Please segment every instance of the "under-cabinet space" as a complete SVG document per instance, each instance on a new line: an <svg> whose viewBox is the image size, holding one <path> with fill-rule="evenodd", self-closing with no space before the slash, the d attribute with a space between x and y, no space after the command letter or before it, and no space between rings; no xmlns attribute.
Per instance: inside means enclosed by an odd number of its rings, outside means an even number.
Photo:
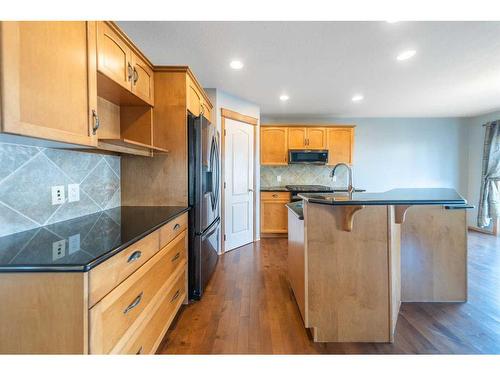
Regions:
<svg viewBox="0 0 500 375"><path fill-rule="evenodd" d="M134 154L144 156L152 156L153 151L162 152L167 152L167 150L159 147L153 146L153 108L147 105L141 106L134 106L118 105L101 97L98 97L97 104L99 120L99 127L98 131L99 141L99 148L111 151Z"/></svg>

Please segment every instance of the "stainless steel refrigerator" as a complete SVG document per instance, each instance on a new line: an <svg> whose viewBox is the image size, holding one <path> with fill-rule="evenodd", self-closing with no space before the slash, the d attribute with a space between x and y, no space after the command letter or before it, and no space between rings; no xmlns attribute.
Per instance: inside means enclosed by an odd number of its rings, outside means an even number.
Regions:
<svg viewBox="0 0 500 375"><path fill-rule="evenodd" d="M218 258L220 235L220 159L219 136L216 127L206 120L203 116L195 117L189 114L188 119L189 181L189 204L191 208L189 216L189 298L196 300L202 297L206 285L215 268Z"/></svg>

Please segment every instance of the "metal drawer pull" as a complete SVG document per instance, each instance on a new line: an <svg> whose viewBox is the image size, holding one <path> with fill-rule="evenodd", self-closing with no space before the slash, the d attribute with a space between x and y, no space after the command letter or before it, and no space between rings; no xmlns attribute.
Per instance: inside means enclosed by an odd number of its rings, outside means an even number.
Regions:
<svg viewBox="0 0 500 375"><path fill-rule="evenodd" d="M180 256L180 252L179 252L170 260L173 262L177 260Z"/></svg>
<svg viewBox="0 0 500 375"><path fill-rule="evenodd" d="M140 303L143 296L143 292L141 292L135 299L123 312L125 314L126 314L131 310L136 307Z"/></svg>
<svg viewBox="0 0 500 375"><path fill-rule="evenodd" d="M278 194L273 194L272 196L273 198L277 198L278 196Z"/></svg>
<svg viewBox="0 0 500 375"><path fill-rule="evenodd" d="M176 226L173 227L173 230L178 230L180 228L180 224L178 223L174 225Z"/></svg>
<svg viewBox="0 0 500 375"><path fill-rule="evenodd" d="M172 302L178 298L180 294L180 290L177 290L175 294L170 301L171 302Z"/></svg>
<svg viewBox="0 0 500 375"><path fill-rule="evenodd" d="M142 354L143 347L141 346L137 352L136 355L138 355Z"/></svg>
<svg viewBox="0 0 500 375"><path fill-rule="evenodd" d="M129 263L133 262L137 260L142 256L142 252L140 251L134 251L130 256L127 261L127 263Z"/></svg>

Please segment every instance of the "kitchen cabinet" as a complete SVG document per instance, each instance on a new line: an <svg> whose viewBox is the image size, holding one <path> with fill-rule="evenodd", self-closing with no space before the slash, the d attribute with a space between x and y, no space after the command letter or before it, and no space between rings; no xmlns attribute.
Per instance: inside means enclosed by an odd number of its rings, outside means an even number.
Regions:
<svg viewBox="0 0 500 375"><path fill-rule="evenodd" d="M326 129L327 149L329 153L328 160L328 165L333 165L340 163L353 164L354 128L354 127L332 127Z"/></svg>
<svg viewBox="0 0 500 375"><path fill-rule="evenodd" d="M212 123L211 115L212 105L203 94L204 92L203 90L195 79L188 75L186 79L187 108L187 110L193 114L194 116L198 116L202 113L205 118Z"/></svg>
<svg viewBox="0 0 500 375"><path fill-rule="evenodd" d="M118 104L125 104L138 105L143 104L154 105L154 82L152 65L140 53L122 32L112 23L102 21L97 23L97 53L98 87L101 88L101 96Z"/></svg>
<svg viewBox="0 0 500 375"><path fill-rule="evenodd" d="M284 127L263 127L261 129L261 137L260 142L261 146L261 165L288 165L288 128Z"/></svg>
<svg viewBox="0 0 500 375"><path fill-rule="evenodd" d="M319 149L321 150L326 148L326 129L318 127L288 127L288 149Z"/></svg>
<svg viewBox="0 0 500 375"><path fill-rule="evenodd" d="M261 233L264 235L273 235L286 234L288 230L288 220L286 203L290 202L291 197L289 192L261 192Z"/></svg>
<svg viewBox="0 0 500 375"><path fill-rule="evenodd" d="M95 71L96 51L95 22L74 21L76 22L1 22L0 78L2 83L0 90L1 100L1 132L86 146L95 146L94 126L96 128L96 80Z"/></svg>
<svg viewBox="0 0 500 375"><path fill-rule="evenodd" d="M187 280L188 244L187 213L184 213L85 272L0 272L0 294L4 302L4 308L0 309L0 321L12 323L0 326L0 354L154 354L181 306L187 302Z"/></svg>

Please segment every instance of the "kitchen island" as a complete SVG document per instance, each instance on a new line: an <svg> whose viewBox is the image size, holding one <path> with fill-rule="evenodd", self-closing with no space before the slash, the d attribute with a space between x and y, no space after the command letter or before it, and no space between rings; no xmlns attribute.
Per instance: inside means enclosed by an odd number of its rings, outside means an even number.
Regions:
<svg viewBox="0 0 500 375"><path fill-rule="evenodd" d="M304 194L299 195L303 200L303 214L294 206L289 207L289 227L295 229L289 233L289 279L306 327L311 329L316 342L393 342L401 302L464 302L467 298L466 266L467 250L467 237L465 208L471 207L454 189L396 189L382 193L338 193Z"/></svg>

